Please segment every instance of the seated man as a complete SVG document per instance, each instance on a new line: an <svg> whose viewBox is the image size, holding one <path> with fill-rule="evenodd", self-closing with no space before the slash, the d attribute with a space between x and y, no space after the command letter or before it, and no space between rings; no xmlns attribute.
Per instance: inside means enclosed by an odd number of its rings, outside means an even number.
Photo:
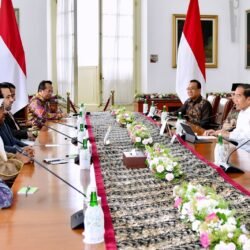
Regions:
<svg viewBox="0 0 250 250"><path fill-rule="evenodd" d="M205 135L215 135L222 134L222 136L227 137L232 140L236 141L240 144L242 144L248 140L250 140L250 90L247 86L242 84L243 85L238 85L238 86L235 91L234 101L237 110L240 110L236 124L236 128L231 132L224 130L225 129L215 131L213 130L209 130L205 131ZM250 152L250 141L249 142L241 148L244 149L249 152Z"/></svg>
<svg viewBox="0 0 250 250"><path fill-rule="evenodd" d="M8 124L9 128L10 128L12 133L15 138L20 139L26 139L35 140L35 136L33 135L31 131L28 131L27 127L21 127L14 117L10 110L11 110L12 105L15 100L15 92L16 88L13 84L5 82L0 84L1 89L9 89L11 93L12 100L5 105L5 110L7 111L5 115L5 123Z"/></svg>
<svg viewBox="0 0 250 250"><path fill-rule="evenodd" d="M13 104L13 98L12 98L10 90L7 88L1 88L1 86L0 85L0 90L1 94L4 98L3 100L3 104L1 112L0 123L0 135L3 141L4 145L5 151L11 153L17 153L16 146L21 147L26 151L28 155L32 157L33 155L33 149L26 144L17 139L13 136L11 131L8 125L4 122L6 113L5 106L7 106L11 105L12 102Z"/></svg>
<svg viewBox="0 0 250 250"><path fill-rule="evenodd" d="M187 91L189 98L175 113L176 116L180 111L188 121L194 124L196 124L206 129L209 125L212 112L212 108L211 105L206 99L202 98L201 93L201 85L199 81L195 80L191 80L188 86Z"/></svg>
<svg viewBox="0 0 250 250"><path fill-rule="evenodd" d="M46 120L53 120L60 119L66 116L67 115L60 112L55 113L51 112L49 105L49 102L52 97L53 91L52 82L47 80L43 80L39 85L38 88L38 92L30 101L28 108L28 118L32 125L33 129L41 129L44 124L45 124Z"/></svg>

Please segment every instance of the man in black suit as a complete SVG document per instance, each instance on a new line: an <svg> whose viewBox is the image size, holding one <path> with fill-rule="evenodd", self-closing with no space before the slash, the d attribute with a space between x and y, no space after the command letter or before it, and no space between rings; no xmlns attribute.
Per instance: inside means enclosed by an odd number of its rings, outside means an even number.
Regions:
<svg viewBox="0 0 250 250"><path fill-rule="evenodd" d="M5 110L7 111L5 115L5 123L8 124L8 125L11 130L14 137L18 139L25 139L34 140L35 138L31 131L28 131L27 127L21 127L19 123L16 120L10 110L11 110L12 105L15 100L15 95L16 87L12 83L4 82L5 83L1 83L0 85L2 89L6 88L10 88L9 89L11 93L12 100L7 103L9 104L5 106Z"/></svg>
<svg viewBox="0 0 250 250"><path fill-rule="evenodd" d="M14 137L12 133L10 128L9 128L8 124L5 123L5 115L7 112L5 107L7 107L11 106L14 101L14 100L11 94L10 89L5 87L5 86L0 84L0 90L4 98L4 115L2 119L0 121L0 135L3 141L4 145L5 151L11 153L17 153L15 146L18 146L23 148L23 150L31 156L33 156L33 148L24 143Z"/></svg>

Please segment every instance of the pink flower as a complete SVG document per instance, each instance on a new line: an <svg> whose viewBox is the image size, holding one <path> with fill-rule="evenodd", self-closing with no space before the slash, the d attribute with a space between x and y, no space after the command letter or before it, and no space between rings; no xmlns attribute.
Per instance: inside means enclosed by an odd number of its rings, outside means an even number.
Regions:
<svg viewBox="0 0 250 250"><path fill-rule="evenodd" d="M174 208L178 208L182 202L182 200L179 196L175 201L174 206Z"/></svg>
<svg viewBox="0 0 250 250"><path fill-rule="evenodd" d="M207 248L210 244L209 240L209 236L207 232L203 232L202 234L201 232L200 238L200 242L202 246L202 247Z"/></svg>
<svg viewBox="0 0 250 250"><path fill-rule="evenodd" d="M214 220L218 220L218 218L216 214L217 213L213 213L209 214L207 217L206 215L205 221L208 221L206 222Z"/></svg>

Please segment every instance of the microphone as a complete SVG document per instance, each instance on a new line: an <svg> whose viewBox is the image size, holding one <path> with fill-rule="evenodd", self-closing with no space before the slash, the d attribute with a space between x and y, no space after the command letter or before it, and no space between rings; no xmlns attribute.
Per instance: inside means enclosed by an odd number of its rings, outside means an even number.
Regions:
<svg viewBox="0 0 250 250"><path fill-rule="evenodd" d="M68 139L71 139L71 143L75 145L77 145L77 143L81 143L82 145L82 142L78 141L76 137L72 137L56 129L45 124L43 126L47 127L47 128L52 130L66 137L68 137L64 139L70 138Z"/></svg>
<svg viewBox="0 0 250 250"><path fill-rule="evenodd" d="M54 123L66 126L72 128L77 129L77 126L67 124L59 122L53 121L52 122ZM85 127L86 129L86 124Z"/></svg>
<svg viewBox="0 0 250 250"><path fill-rule="evenodd" d="M234 145L234 146L238 146L238 142L234 140L223 137L223 141L224 140Z"/></svg>
<svg viewBox="0 0 250 250"><path fill-rule="evenodd" d="M220 113L217 113L213 115L209 116L203 120L200 121L200 125L201 124L205 122L207 122L211 119L216 117L223 114L221 113L223 112L218 112ZM219 125L219 124L218 123L218 125Z"/></svg>
<svg viewBox="0 0 250 250"><path fill-rule="evenodd" d="M76 116L81 115L79 113L76 113L72 114L72 116ZM88 110L86 113L86 115L90 115L91 114Z"/></svg>
<svg viewBox="0 0 250 250"><path fill-rule="evenodd" d="M74 145L77 145L78 143L83 144L83 142L77 140L79 139L76 137L71 137L68 135L54 128L44 124L44 126L66 137L68 137L64 139L68 139L67 138L71 139L71 143ZM77 155L74 159L74 163L78 165L79 165L80 161L79 160L79 154L77 154ZM91 157L91 159L91 164L93 161ZM89 138L88 139L89 141Z"/></svg>
<svg viewBox="0 0 250 250"><path fill-rule="evenodd" d="M220 165L223 170L228 173L244 173L244 171L239 168L235 167L231 164L230 165L229 160L232 154L238 150L240 148L249 142L250 142L250 139L247 140L243 143L239 145L233 150L230 153L227 158L227 160L225 164L222 164Z"/></svg>
<svg viewBox="0 0 250 250"><path fill-rule="evenodd" d="M81 191L64 179L48 168L40 162L35 159L34 157L30 157L27 153L23 151L23 149L16 145L14 145L15 149L20 153L26 157L27 157L41 167L50 173L70 187L79 193L85 198L87 198L87 196ZM71 216L71 229L84 228L84 219L83 208L72 215Z"/></svg>

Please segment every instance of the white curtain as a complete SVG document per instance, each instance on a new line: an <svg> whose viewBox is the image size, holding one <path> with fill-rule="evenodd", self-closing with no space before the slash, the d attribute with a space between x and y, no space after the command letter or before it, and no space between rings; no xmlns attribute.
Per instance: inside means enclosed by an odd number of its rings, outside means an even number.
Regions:
<svg viewBox="0 0 250 250"><path fill-rule="evenodd" d="M65 98L67 92L70 92L70 97L73 101L74 97L74 0L57 0L57 37L56 41L57 45L57 72L58 90L58 94Z"/></svg>
<svg viewBox="0 0 250 250"><path fill-rule="evenodd" d="M115 104L129 104L133 102L134 89L133 76L133 0L104 0L102 3L102 62L103 84L103 104L109 98L111 89L115 91Z"/></svg>

